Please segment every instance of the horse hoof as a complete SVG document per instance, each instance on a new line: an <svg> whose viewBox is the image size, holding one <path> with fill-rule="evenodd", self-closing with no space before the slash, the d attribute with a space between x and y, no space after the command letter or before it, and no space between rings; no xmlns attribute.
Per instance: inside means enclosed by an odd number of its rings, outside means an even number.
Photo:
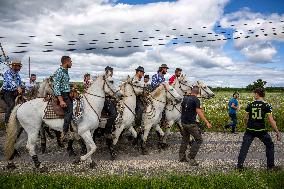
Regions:
<svg viewBox="0 0 284 189"><path fill-rule="evenodd" d="M44 167L39 168L39 172L42 173L48 173L48 168L46 166L42 166Z"/></svg>
<svg viewBox="0 0 284 189"><path fill-rule="evenodd" d="M68 154L69 154L69 157L74 157L78 155L72 150L70 150Z"/></svg>
<svg viewBox="0 0 284 189"><path fill-rule="evenodd" d="M169 148L169 144L166 143L162 143L161 145L161 149L165 150Z"/></svg>
<svg viewBox="0 0 284 189"><path fill-rule="evenodd" d="M81 160L79 159L81 158L76 158L73 162L73 164L79 164Z"/></svg>
<svg viewBox="0 0 284 189"><path fill-rule="evenodd" d="M112 152L111 155L111 159L112 161L116 160L117 154L114 152Z"/></svg>
<svg viewBox="0 0 284 189"><path fill-rule="evenodd" d="M148 155L149 154L148 150L144 149L142 151L142 155Z"/></svg>
<svg viewBox="0 0 284 189"><path fill-rule="evenodd" d="M91 169L93 169L97 167L97 165L93 160L89 165Z"/></svg>
<svg viewBox="0 0 284 189"><path fill-rule="evenodd" d="M85 155L87 153L87 149L85 148L86 149L82 149L80 152L81 155Z"/></svg>
<svg viewBox="0 0 284 189"><path fill-rule="evenodd" d="M6 167L7 170L12 170L16 169L16 165L13 163L8 163L8 165Z"/></svg>

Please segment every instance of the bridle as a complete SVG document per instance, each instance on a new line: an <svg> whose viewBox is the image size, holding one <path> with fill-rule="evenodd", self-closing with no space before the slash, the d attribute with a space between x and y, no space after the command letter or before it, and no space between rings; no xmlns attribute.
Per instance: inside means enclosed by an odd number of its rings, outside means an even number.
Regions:
<svg viewBox="0 0 284 189"><path fill-rule="evenodd" d="M126 86L127 84L131 84L129 85L131 86L132 90L136 97L138 96L134 88L134 87L143 88L143 92L141 93L144 93L145 87L143 87L138 85L134 85L133 82L134 78L132 78L131 82L128 81L123 84L124 86L124 93L125 95L126 89L125 85ZM125 107L127 107L134 116L136 116L136 113L132 110L131 109L123 100L123 105L124 103ZM126 96L124 95L124 97L129 97L134 95Z"/></svg>
<svg viewBox="0 0 284 189"><path fill-rule="evenodd" d="M97 116L100 122L101 120L100 116L94 108L90 103L88 99L85 94L86 94L97 97L105 99L107 97L103 96L102 96L94 94L88 92L84 92L86 93L83 93L83 96L86 100L88 104L95 113ZM109 85L106 80L105 76L103 76L103 81L104 81L103 85L103 89L105 89L105 85L110 89L113 94L113 98L115 95L119 90L115 91L113 91L113 90Z"/></svg>

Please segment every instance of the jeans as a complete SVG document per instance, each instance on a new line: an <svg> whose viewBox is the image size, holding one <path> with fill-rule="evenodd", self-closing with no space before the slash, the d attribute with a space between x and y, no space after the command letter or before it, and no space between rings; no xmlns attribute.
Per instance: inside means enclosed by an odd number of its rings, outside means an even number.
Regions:
<svg viewBox="0 0 284 189"><path fill-rule="evenodd" d="M183 124L182 122L182 125L183 129L181 130L182 138L182 142L180 146L179 153L179 158L182 159L186 158L186 154L187 146L189 145L190 141L190 135L193 136L194 140L192 143L190 150L189 155L188 155L190 159L194 159L196 156L198 152L203 141L200 128L196 125L198 124Z"/></svg>
<svg viewBox="0 0 284 189"><path fill-rule="evenodd" d="M232 133L234 133L238 122L237 121L237 116L238 115L234 114L229 113L229 117L230 117L232 122L228 125L232 128Z"/></svg>
<svg viewBox="0 0 284 189"><path fill-rule="evenodd" d="M64 133L68 132L70 124L71 124L73 113L73 101L70 97L70 93L68 92L62 92L61 94L64 101L67 105L67 107L63 108L64 112L64 118L63 131Z"/></svg>
<svg viewBox="0 0 284 189"><path fill-rule="evenodd" d="M16 93L16 91L9 91L3 90L3 98L7 106L6 108L5 115L5 123L7 124L9 120L10 115L15 105Z"/></svg>
<svg viewBox="0 0 284 189"><path fill-rule="evenodd" d="M105 134L107 135L111 135L111 134L113 130L114 123L117 116L117 113L115 105L112 100L106 99L105 101L103 110L106 112L107 112L109 118L108 118L105 128Z"/></svg>
<svg viewBox="0 0 284 189"><path fill-rule="evenodd" d="M269 168L273 167L275 165L274 162L274 144L270 136L267 132L245 132L244 137L243 135L243 140L242 144L238 158L238 162L237 167L241 168L242 167L244 162L250 146L255 137L259 138L264 144L266 148L267 166Z"/></svg>
<svg viewBox="0 0 284 189"><path fill-rule="evenodd" d="M136 103L135 114L136 112L135 123L136 127L140 127L142 123L142 116L144 109L143 103L140 96L137 96L136 99Z"/></svg>

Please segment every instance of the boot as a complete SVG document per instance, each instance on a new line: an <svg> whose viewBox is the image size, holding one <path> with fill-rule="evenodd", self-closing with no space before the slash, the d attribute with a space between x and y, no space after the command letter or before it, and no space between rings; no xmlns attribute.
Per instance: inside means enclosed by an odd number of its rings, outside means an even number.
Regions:
<svg viewBox="0 0 284 189"><path fill-rule="evenodd" d="M111 160L115 160L117 156L116 152L115 152L113 143L112 139L108 138L106 138L106 143L110 152L111 158Z"/></svg>

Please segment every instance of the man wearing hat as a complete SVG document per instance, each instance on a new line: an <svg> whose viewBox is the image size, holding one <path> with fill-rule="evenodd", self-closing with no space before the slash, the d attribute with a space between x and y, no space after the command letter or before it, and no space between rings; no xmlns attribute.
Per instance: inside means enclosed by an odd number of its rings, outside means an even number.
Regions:
<svg viewBox="0 0 284 189"><path fill-rule="evenodd" d="M135 107L136 116L135 123L136 127L140 127L141 125L142 120L142 116L144 108L143 104L142 95L138 95L140 96L136 96L136 109ZM144 73L144 68L141 66L140 66L136 69L136 73L133 78L133 81L137 81L141 82L142 76L143 78L145 71Z"/></svg>
<svg viewBox="0 0 284 189"><path fill-rule="evenodd" d="M19 74L19 72L21 69L22 65L20 60L14 60L11 65L11 68L5 72L3 76L4 77L3 88L2 86L3 98L4 100L7 105L7 107L5 113L5 124L7 124L8 123L11 112L15 105L15 100L17 96L17 95L22 93L22 83L21 78Z"/></svg>
<svg viewBox="0 0 284 189"><path fill-rule="evenodd" d="M168 69L169 69L166 64L162 64L159 68L158 73L152 76L152 81L151 85L154 91L162 82L163 84L165 81L164 75L166 74Z"/></svg>
<svg viewBox="0 0 284 189"><path fill-rule="evenodd" d="M169 80L169 84L172 85L175 81L175 79L181 76L182 69L180 68L176 68L175 73Z"/></svg>
<svg viewBox="0 0 284 189"><path fill-rule="evenodd" d="M64 140L69 130L70 125L72 120L73 110L73 102L70 96L70 90L71 92L70 85L70 81L69 83L70 78L68 73L68 69L72 67L72 61L70 57L68 56L62 56L61 60L61 64L60 68L57 69L54 75L54 83L53 88L54 94L58 99L61 107L63 108L64 112L64 117L63 132L60 140Z"/></svg>
<svg viewBox="0 0 284 189"><path fill-rule="evenodd" d="M112 138L112 133L117 115L116 105L115 104L112 97L108 96L107 95L104 104L103 111L105 111L108 115L107 123L106 124L104 133L106 138L106 143L110 152L111 156L111 159L114 160L116 156L116 154L114 150ZM110 71L112 75L113 73L113 68L109 66L108 65L105 69L105 73L106 72Z"/></svg>

